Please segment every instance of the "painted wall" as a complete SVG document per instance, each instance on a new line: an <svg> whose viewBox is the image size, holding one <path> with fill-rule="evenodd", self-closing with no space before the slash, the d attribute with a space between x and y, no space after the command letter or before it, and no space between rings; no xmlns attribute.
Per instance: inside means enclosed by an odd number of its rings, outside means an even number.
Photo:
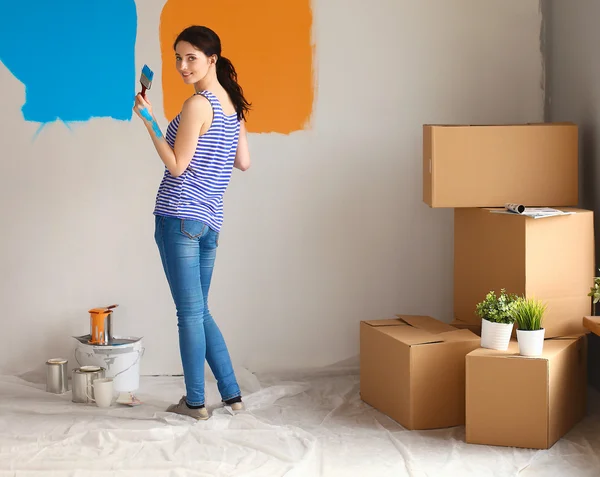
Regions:
<svg viewBox="0 0 600 477"><path fill-rule="evenodd" d="M358 0L314 0L311 12L304 1L294 0L289 8L299 11L276 22L261 11L231 16L232 25L220 24L224 31L224 54L239 63L240 78L257 110L250 137L253 166L247 173L236 171L226 198L226 214L210 299L212 311L226 336L235 364L257 370L325 365L358 354L358 321L405 313L428 314L449 322L452 314L452 211L428 209L421 201L421 127L423 123L482 123L539 121L543 116L542 65L539 42L541 17L537 0L427 0L379 0L375 4ZM129 2L103 2L105 10L128 7L127 15L110 15L115 24L108 32L102 16L84 18L91 30L78 31L71 16L40 34L29 17L61 14L33 9L7 21L26 29L16 47L7 36L0 36L0 106L0 194L3 226L0 236L1 297L4 335L0 355L1 372L19 372L39 365L48 358L67 354L76 346L73 337L89 331L87 310L93 306L120 303L114 319L119 336L144 336L146 351L141 370L147 374L180 373L175 312L153 240L153 202L163 168L141 123L117 114L125 100L106 99L105 91L134 96L138 74L145 62L157 71L150 95L163 128L179 93L161 86L174 83L166 33L183 1L149 0L136 3L137 26L130 21L134 6ZM54 115L60 121L26 115L32 89L54 99L55 88L64 88L64 111L88 112L91 118ZM218 12L211 10L193 20L209 24ZM273 0L255 4L267 13L280 3ZM270 45L265 30L282 39L281 45ZM59 53L70 52L70 61L58 63ZM297 40L298 66L296 51L286 47ZM284 76L273 82L273 70ZM307 57L309 32L312 57ZM248 49L238 40L248 38ZM40 59L51 53L52 62Z"/></svg>
<svg viewBox="0 0 600 477"><path fill-rule="evenodd" d="M600 212L600 192L597 185L600 180L600 151L597 138L600 134L600 60L597 53L597 45L600 40L600 32L597 27L597 20L600 16L600 3L593 0L584 0L567 4L563 2L552 0L546 0L544 4L545 32L545 52L548 90L546 100L546 119L552 121L572 121L578 124L580 128L580 206ZM595 223L596 237L600 231L600 223L596 218ZM600 256L600 241L596 241L596 257Z"/></svg>
<svg viewBox="0 0 600 477"><path fill-rule="evenodd" d="M171 120L179 113L181 105L193 90L191 86L184 86L172 62L174 40L180 32L190 24L203 24L210 18L210 27L218 33L225 48L223 55L232 61L240 78L244 79L242 87L245 95L253 103L253 112L247 123L248 131L261 133L276 132L288 134L303 129L310 124L314 103L315 77L311 0L257 0L250 2L231 0L204 3L201 9L196 8L198 0L168 0L163 8L160 20L161 55L167 60L162 63L162 76L164 95L164 108L167 119Z"/></svg>

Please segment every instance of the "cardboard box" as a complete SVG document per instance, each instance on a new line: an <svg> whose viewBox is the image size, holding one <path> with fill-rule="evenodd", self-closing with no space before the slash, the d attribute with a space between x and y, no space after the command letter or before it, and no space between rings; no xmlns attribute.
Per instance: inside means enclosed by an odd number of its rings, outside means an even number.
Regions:
<svg viewBox="0 0 600 477"><path fill-rule="evenodd" d="M543 124L493 125L470 126L464 125L423 125L423 200L431 207L502 207L507 203L517 203L529 206L578 206L578 126L571 123L547 123Z"/></svg>
<svg viewBox="0 0 600 477"><path fill-rule="evenodd" d="M501 288L506 288L507 292L539 299L547 304L544 322L546 338L581 334L585 332L581 318L591 313L591 299L587 296L593 283L594 271L594 243L593 212L579 209L560 208L577 212L572 215L549 217L535 219L521 215L492 213L493 209L464 208L455 210L454 233L454 318L467 323L480 324L481 320L475 314L476 304L484 299L490 289L499 294Z"/></svg>
<svg viewBox="0 0 600 477"><path fill-rule="evenodd" d="M466 443L541 449L548 449L585 416L587 401L586 367L587 359L587 338L583 335L575 338L545 340L543 355L539 358L519 357L517 341L511 341L508 351L498 351L481 348L468 354L466 360Z"/></svg>
<svg viewBox="0 0 600 477"><path fill-rule="evenodd" d="M360 323L360 391L362 400L395 420L407 429L431 429L463 425L465 421L465 355L479 347L480 338L467 330L460 330L427 316L398 315L398 318L382 320L364 321Z"/></svg>

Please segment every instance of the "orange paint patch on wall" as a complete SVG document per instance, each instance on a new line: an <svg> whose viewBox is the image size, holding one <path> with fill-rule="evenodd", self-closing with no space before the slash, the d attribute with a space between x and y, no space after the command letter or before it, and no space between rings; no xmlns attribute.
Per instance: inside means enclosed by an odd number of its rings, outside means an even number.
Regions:
<svg viewBox="0 0 600 477"><path fill-rule="evenodd" d="M162 78L165 113L169 121L180 112L182 104L194 92L190 85L185 85L175 67L173 44L178 34L189 25L204 25L214 30L222 40L222 55L231 60L238 74L238 80L248 101L252 103L252 109L247 118L247 127L250 132L275 132L287 134L306 128L312 114L314 95L313 49L311 37L312 27L311 0L222 0L210 2L203 2L196 0L168 0L162 10L160 22L160 39L162 58Z"/></svg>

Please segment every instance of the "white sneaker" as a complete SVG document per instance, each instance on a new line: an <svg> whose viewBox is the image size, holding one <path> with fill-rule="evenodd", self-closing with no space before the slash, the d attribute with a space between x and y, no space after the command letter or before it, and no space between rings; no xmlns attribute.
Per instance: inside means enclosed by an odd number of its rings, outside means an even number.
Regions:
<svg viewBox="0 0 600 477"><path fill-rule="evenodd" d="M171 405L167 408L167 412L171 412L179 414L188 416L194 418L198 420L208 420L209 416L207 409L204 407L197 409L193 409L188 407L186 401L186 396L183 396L180 400L178 404Z"/></svg>

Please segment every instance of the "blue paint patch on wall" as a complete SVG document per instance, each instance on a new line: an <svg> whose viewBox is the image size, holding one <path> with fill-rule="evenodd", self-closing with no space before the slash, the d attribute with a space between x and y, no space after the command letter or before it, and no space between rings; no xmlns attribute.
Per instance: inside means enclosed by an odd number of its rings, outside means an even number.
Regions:
<svg viewBox="0 0 600 477"><path fill-rule="evenodd" d="M47 123L59 120L64 122L86 121L94 117L108 117L120 120L132 119L136 82L135 59L135 44L137 32L137 14L135 0L63 0L56 2L45 0L0 0L0 60L16 78L25 85L26 101L22 109L24 120Z"/></svg>

